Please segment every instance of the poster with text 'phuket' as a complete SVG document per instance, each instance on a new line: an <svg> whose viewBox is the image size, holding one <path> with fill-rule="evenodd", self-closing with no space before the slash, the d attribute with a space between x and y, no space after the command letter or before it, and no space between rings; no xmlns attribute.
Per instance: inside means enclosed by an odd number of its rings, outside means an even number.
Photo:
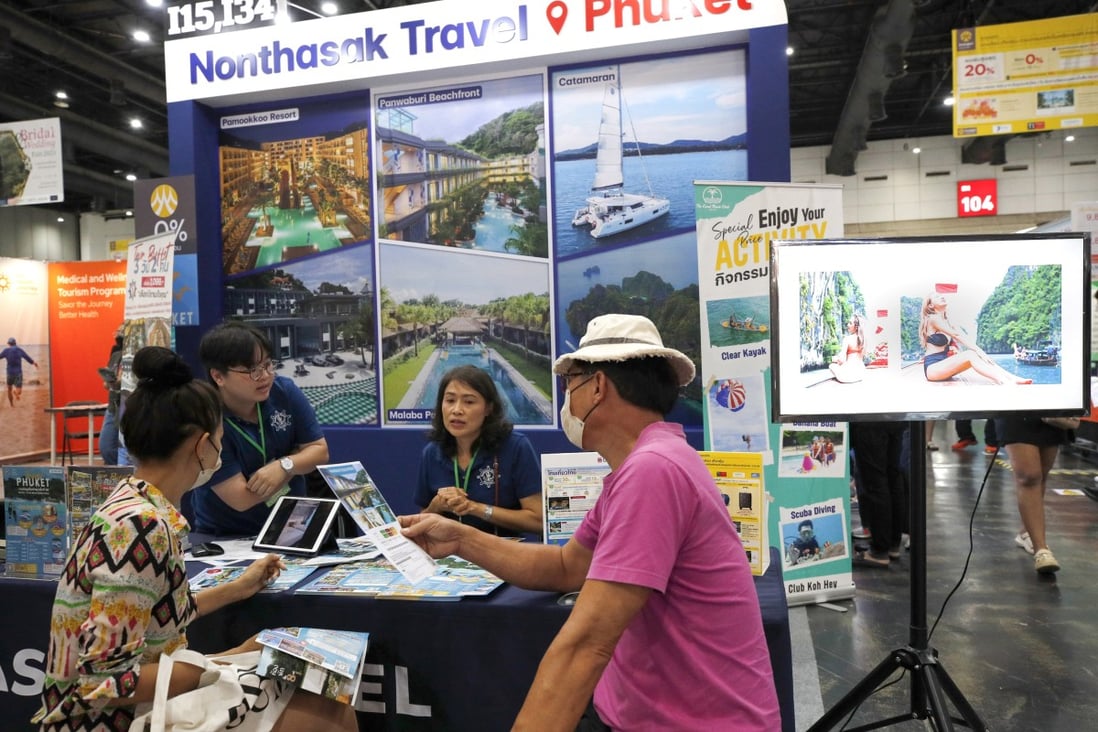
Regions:
<svg viewBox="0 0 1098 732"><path fill-rule="evenodd" d="M711 451L758 452L762 457L764 484L773 501L767 522L770 543L788 556L781 518L809 512L822 503L839 508L830 515L843 524L834 543L845 548L849 509L849 476L844 423L802 425L803 429L784 429L771 421L771 358L770 245L774 240L811 240L843 235L842 191L839 186L695 181L695 193L699 294L701 305L701 369L705 445ZM819 562L822 553L805 556L793 566L782 565L788 581L791 572L803 582L786 581L787 599L793 605L852 596L849 552L829 548L828 562ZM834 341L835 351L842 333L833 318L815 317L823 340ZM805 452L815 450L821 458L805 460Z"/></svg>

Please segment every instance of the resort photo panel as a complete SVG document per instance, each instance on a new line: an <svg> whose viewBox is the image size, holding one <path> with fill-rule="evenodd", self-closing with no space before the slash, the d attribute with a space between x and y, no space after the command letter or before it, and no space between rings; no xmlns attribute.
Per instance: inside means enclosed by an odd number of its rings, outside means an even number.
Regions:
<svg viewBox="0 0 1098 732"><path fill-rule="evenodd" d="M224 319L240 319L261 330L270 340L277 375L292 378L313 406L321 423L339 425L376 425L378 421L378 402L374 256L374 244L362 244L226 280L224 291Z"/></svg>
<svg viewBox="0 0 1098 732"><path fill-rule="evenodd" d="M745 55L741 49L650 58L646 60L559 69L550 72L551 149L555 252L560 256L688 231L695 229L693 180L745 180L747 176Z"/></svg>
<svg viewBox="0 0 1098 732"><path fill-rule="evenodd" d="M588 252L583 255L557 260L555 337L558 354L576 350L591 318L609 312L638 314L650 318L660 331L664 344L682 351L698 365L700 357L700 335L696 234L691 231L660 239L638 242L626 246ZM697 377L692 383L682 388L680 397L670 416L671 420L692 426L701 425L702 383Z"/></svg>
<svg viewBox="0 0 1098 732"><path fill-rule="evenodd" d="M539 257L548 257L548 229L545 187L545 104L544 73L494 78L462 79L440 87L375 91L379 238Z"/></svg>
<svg viewBox="0 0 1098 732"><path fill-rule="evenodd" d="M360 92L335 96L274 102L225 110L220 115L219 160L221 176L221 224L223 272L231 276L373 239L372 209L371 140L368 93Z"/></svg>
<svg viewBox="0 0 1098 732"><path fill-rule="evenodd" d="M555 425L550 328L549 265L545 259L385 241L379 244L380 318L382 337L382 401L385 426L430 424L441 377L451 368L469 364L485 369L493 378L507 409L507 418L518 426L550 427Z"/></svg>

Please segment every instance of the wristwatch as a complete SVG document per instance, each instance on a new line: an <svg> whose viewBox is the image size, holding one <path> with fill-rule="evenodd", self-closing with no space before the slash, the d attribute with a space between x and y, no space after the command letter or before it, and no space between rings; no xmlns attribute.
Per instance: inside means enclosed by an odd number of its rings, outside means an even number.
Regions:
<svg viewBox="0 0 1098 732"><path fill-rule="evenodd" d="M483 513L483 519L486 521L490 521L493 515L494 507L490 504L486 504Z"/></svg>
<svg viewBox="0 0 1098 732"><path fill-rule="evenodd" d="M287 474L292 474L294 469L294 463L292 457L287 456L280 459L279 462L280 465Z"/></svg>

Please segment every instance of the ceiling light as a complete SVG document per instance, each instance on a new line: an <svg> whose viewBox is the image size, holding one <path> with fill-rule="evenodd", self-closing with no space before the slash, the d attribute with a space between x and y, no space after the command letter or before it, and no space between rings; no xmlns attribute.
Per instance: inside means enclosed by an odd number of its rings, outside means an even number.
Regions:
<svg viewBox="0 0 1098 732"><path fill-rule="evenodd" d="M59 223L64 223L65 220L63 216L58 216L56 220Z"/></svg>
<svg viewBox="0 0 1098 732"><path fill-rule="evenodd" d="M132 210L128 209L124 212L126 217L131 217L134 215Z"/></svg>
<svg viewBox="0 0 1098 732"><path fill-rule="evenodd" d="M67 93L63 90L58 90L55 94L55 98L62 100L68 99Z"/></svg>
<svg viewBox="0 0 1098 732"><path fill-rule="evenodd" d="M129 122L131 129L140 129L143 127L143 123L141 119L137 118L131 118Z"/></svg>
<svg viewBox="0 0 1098 732"><path fill-rule="evenodd" d="M126 180L132 182L137 180L137 175L132 173L128 173L124 176Z"/></svg>
<svg viewBox="0 0 1098 732"><path fill-rule="evenodd" d="M790 56L794 55L795 52L793 47L789 46L787 46L786 51L786 56Z"/></svg>
<svg viewBox="0 0 1098 732"><path fill-rule="evenodd" d="M146 4L152 7L162 7L164 3L164 0L146 0Z"/></svg>
<svg viewBox="0 0 1098 732"><path fill-rule="evenodd" d="M133 39L137 41L142 43L146 43L151 40L151 36L147 31L140 29L134 31L132 35Z"/></svg>
<svg viewBox="0 0 1098 732"><path fill-rule="evenodd" d="M914 146L912 149L912 153L916 155L920 154L922 149L918 146Z"/></svg>
<svg viewBox="0 0 1098 732"><path fill-rule="evenodd" d="M53 106L62 109L68 109L70 106L68 102L61 99L57 99L53 102Z"/></svg>
<svg viewBox="0 0 1098 732"><path fill-rule="evenodd" d="M334 2L324 2L321 6L321 10L324 14L329 15L334 15L338 14L339 10L338 5Z"/></svg>
<svg viewBox="0 0 1098 732"><path fill-rule="evenodd" d="M943 105L948 106L953 106L956 101L954 96L951 95L946 97L943 101Z"/></svg>
<svg viewBox="0 0 1098 732"><path fill-rule="evenodd" d="M1075 136L1071 134L1069 134L1065 136L1064 141L1069 143L1075 141Z"/></svg>

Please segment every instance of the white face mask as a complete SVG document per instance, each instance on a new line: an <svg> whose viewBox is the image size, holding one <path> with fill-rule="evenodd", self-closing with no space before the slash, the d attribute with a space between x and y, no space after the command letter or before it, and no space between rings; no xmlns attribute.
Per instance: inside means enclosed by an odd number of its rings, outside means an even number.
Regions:
<svg viewBox="0 0 1098 732"><path fill-rule="evenodd" d="M200 471L191 489L200 487L208 482L222 465L221 454L221 449L218 447L218 454L214 465L210 468L203 468L201 459L199 456Z"/></svg>
<svg viewBox="0 0 1098 732"><path fill-rule="evenodd" d="M567 439L575 446L582 450L583 449L583 434L585 426L585 421L599 404L594 404L582 420L574 416L571 411L570 400L570 394L573 389L565 391L565 397L560 414L562 427ZM579 384L576 388L583 385Z"/></svg>

